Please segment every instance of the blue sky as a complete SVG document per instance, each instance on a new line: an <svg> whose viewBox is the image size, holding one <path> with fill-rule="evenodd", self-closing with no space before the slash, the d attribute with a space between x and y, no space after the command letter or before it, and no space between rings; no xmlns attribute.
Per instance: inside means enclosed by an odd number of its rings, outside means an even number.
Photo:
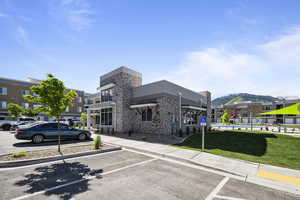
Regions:
<svg viewBox="0 0 300 200"><path fill-rule="evenodd" d="M100 75L120 66L127 66L143 73L143 84L162 79L167 79L196 91L209 90L216 97L230 93L245 92L278 96L299 96L300 60L300 1L296 0L283 1L277 0L264 1L244 0L176 1L172 0L112 0L108 1L92 0L30 0L26 1L12 0L0 0L0 57L1 77L20 79L31 77L42 79L46 73L52 73L64 81L68 87L82 89L88 92L95 92L98 85Z"/></svg>

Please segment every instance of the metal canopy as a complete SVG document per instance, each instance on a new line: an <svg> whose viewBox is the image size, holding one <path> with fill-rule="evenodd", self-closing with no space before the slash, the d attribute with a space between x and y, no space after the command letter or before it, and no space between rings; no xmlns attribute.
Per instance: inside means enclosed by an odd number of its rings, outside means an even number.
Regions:
<svg viewBox="0 0 300 200"><path fill-rule="evenodd" d="M150 107L154 107L158 105L155 103L149 103L147 104L143 104L131 105L130 108L137 108Z"/></svg>
<svg viewBox="0 0 300 200"><path fill-rule="evenodd" d="M195 110L206 111L206 109L204 108L193 106L181 106L181 108L191 109Z"/></svg>

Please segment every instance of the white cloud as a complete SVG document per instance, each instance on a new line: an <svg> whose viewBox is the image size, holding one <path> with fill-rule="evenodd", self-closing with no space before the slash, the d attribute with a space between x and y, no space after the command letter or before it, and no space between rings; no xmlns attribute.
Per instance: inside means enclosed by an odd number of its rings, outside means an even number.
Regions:
<svg viewBox="0 0 300 200"><path fill-rule="evenodd" d="M29 40L27 31L21 26L17 26L16 29L16 39L19 44L24 47L28 47L26 48L30 47L30 42Z"/></svg>
<svg viewBox="0 0 300 200"><path fill-rule="evenodd" d="M225 95L229 93L246 92L257 94L261 94L279 96L283 96L294 95L299 96L300 92L298 88L299 87L300 67L300 28L295 28L287 34L281 36L277 39L261 45L257 45L249 48L255 49L250 53L246 53L234 50L224 47L206 49L187 53L182 63L176 68L175 72L168 75L162 78L170 80L196 91L206 90L210 90L214 97Z"/></svg>
<svg viewBox="0 0 300 200"><path fill-rule="evenodd" d="M92 15L93 17L94 13L91 9L91 7L88 0L62 0L51 12L52 16L56 17L60 22L63 17L72 29L79 32L88 29L93 25L94 21L92 19Z"/></svg>

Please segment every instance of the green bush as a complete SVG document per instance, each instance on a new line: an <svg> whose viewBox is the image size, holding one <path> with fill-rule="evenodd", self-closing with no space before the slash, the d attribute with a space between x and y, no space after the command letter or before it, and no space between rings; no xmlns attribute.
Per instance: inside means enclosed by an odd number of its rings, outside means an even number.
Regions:
<svg viewBox="0 0 300 200"><path fill-rule="evenodd" d="M14 152L16 153L12 153L11 156L11 157L16 158L23 157L27 156L27 152Z"/></svg>
<svg viewBox="0 0 300 200"><path fill-rule="evenodd" d="M178 131L179 135L179 137L183 137L183 133L182 129L179 129L179 133Z"/></svg>
<svg viewBox="0 0 300 200"><path fill-rule="evenodd" d="M186 135L189 135L190 133L190 129L188 125L186 128Z"/></svg>
<svg viewBox="0 0 300 200"><path fill-rule="evenodd" d="M102 143L101 138L98 134L98 136L96 136L94 143L94 149L99 149L100 147L101 145L102 147Z"/></svg>
<svg viewBox="0 0 300 200"><path fill-rule="evenodd" d="M195 126L193 126L193 134L196 134L197 131Z"/></svg>

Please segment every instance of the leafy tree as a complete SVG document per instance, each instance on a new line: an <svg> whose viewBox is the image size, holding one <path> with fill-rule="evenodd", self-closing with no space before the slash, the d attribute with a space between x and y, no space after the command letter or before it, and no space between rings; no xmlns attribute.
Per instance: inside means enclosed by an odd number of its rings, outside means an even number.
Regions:
<svg viewBox="0 0 300 200"><path fill-rule="evenodd" d="M27 109L23 109L23 115L26 116L30 117L34 117L38 116L41 111L38 109L33 109L29 108Z"/></svg>
<svg viewBox="0 0 300 200"><path fill-rule="evenodd" d="M22 113L23 113L23 109L20 105L13 103L9 103L8 106L8 110L12 119L18 119L16 118L21 117Z"/></svg>
<svg viewBox="0 0 300 200"><path fill-rule="evenodd" d="M229 123L230 117L228 110L225 110L222 116L221 117L222 123L227 124Z"/></svg>
<svg viewBox="0 0 300 200"><path fill-rule="evenodd" d="M81 123L85 126L85 125L87 121L87 113L83 112L82 111L80 118Z"/></svg>
<svg viewBox="0 0 300 200"><path fill-rule="evenodd" d="M61 115L72 102L74 98L75 98L79 95L73 90L71 90L67 92L63 82L60 80L56 78L51 74L47 74L47 79L42 81L39 85L32 86L31 91L36 95L23 95L24 98L29 101L32 102L39 104L39 110L43 112L49 116L50 117L55 117L58 122L58 128L60 128L59 126L59 122L61 118ZM58 145L58 150L60 153L60 136L59 134Z"/></svg>

